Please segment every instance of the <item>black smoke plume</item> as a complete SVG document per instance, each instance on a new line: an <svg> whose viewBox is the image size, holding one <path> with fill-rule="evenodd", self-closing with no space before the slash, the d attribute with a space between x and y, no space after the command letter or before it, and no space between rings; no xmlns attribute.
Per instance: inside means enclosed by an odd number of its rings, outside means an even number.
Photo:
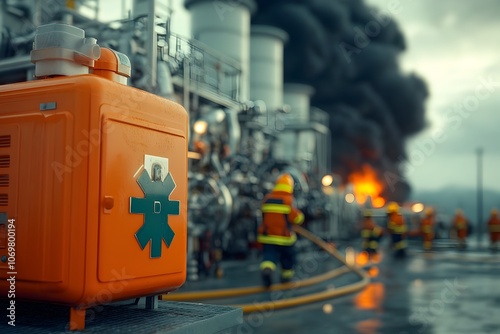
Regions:
<svg viewBox="0 0 500 334"><path fill-rule="evenodd" d="M426 85L416 74L402 74L398 64L398 56L405 48L405 40L396 22L390 17L389 12L367 6L362 0L258 0L258 10L252 18L252 23L271 25L285 30L289 35L289 42L285 45L284 64L285 82L296 82L313 85L316 91L311 104L324 110L330 115L330 126L332 137L332 170L341 175L344 181L348 180L348 175L367 164L374 168L385 188L382 194L388 200L403 201L409 197L410 188L401 169L401 163L406 161L405 140L425 128L424 103L428 93Z"/></svg>

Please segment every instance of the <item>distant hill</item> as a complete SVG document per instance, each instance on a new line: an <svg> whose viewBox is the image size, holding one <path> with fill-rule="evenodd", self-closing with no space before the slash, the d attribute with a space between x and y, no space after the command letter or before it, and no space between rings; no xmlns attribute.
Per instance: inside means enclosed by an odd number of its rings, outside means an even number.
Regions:
<svg viewBox="0 0 500 334"><path fill-rule="evenodd" d="M450 187L435 191L414 191L411 197L411 201L419 201L427 205L435 207L437 212L441 219L448 223L457 208L461 208L471 223L475 225L478 216L477 213L477 190L475 189L455 187ZM483 224L489 216L492 208L500 209L500 192L484 189L483 192Z"/></svg>

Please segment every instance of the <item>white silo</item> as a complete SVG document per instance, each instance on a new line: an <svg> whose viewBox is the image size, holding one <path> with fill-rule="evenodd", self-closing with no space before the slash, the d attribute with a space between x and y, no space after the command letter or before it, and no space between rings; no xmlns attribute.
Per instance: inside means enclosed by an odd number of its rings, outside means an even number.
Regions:
<svg viewBox="0 0 500 334"><path fill-rule="evenodd" d="M250 100L261 100L265 102L267 110L272 119L275 111L283 107L283 47L289 36L284 31L276 27L261 25L251 25L250 54Z"/></svg>
<svg viewBox="0 0 500 334"><path fill-rule="evenodd" d="M273 132L276 126L277 109L278 110L283 108L283 47L288 37L287 33L276 27L261 25L251 25L250 52L250 100L255 101L262 100L266 106L265 113L259 117L258 122L263 126L268 128L268 132ZM264 156L262 155L266 148L269 144L261 131L253 132L251 141L254 148L253 160L257 163L261 163Z"/></svg>
<svg viewBox="0 0 500 334"><path fill-rule="evenodd" d="M251 13L257 8L255 2L251 0L186 0L184 4L191 14L191 21L192 37L215 50L236 60L241 66L241 78L239 90L240 94L238 98L241 102L249 100L249 78L250 26Z"/></svg>
<svg viewBox="0 0 500 334"><path fill-rule="evenodd" d="M291 110L289 114L285 114L278 119L279 123L277 125L283 127L284 131L280 136L281 150L276 150L282 153L281 158L286 161L292 161L299 162L303 171L309 168L309 165L314 158L315 146L315 137L314 133L310 128L310 99L314 91L313 87L304 84L286 83L284 86L284 103L288 104Z"/></svg>

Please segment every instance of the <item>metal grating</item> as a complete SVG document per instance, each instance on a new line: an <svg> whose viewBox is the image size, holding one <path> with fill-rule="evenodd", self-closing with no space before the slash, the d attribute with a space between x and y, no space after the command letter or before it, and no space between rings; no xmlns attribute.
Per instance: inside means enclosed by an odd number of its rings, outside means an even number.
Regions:
<svg viewBox="0 0 500 334"><path fill-rule="evenodd" d="M11 136L9 135L4 135L0 136L0 148L4 148L12 146L11 145Z"/></svg>
<svg viewBox="0 0 500 334"><path fill-rule="evenodd" d="M0 168L9 168L10 166L10 156L8 155L1 155L0 158Z"/></svg>
<svg viewBox="0 0 500 334"><path fill-rule="evenodd" d="M241 323L243 316L241 309L229 306L159 301L157 310L145 310L143 304L136 306L130 304L126 305L103 305L87 311L86 327L84 332L80 331L74 333L96 334L107 333L138 334L197 334L220 333L236 327ZM67 327L69 311L67 307L57 305L34 303L16 300L16 327L8 326L6 321L0 321L0 333L59 334L71 334ZM4 310L7 306L8 299L0 299L0 309Z"/></svg>
<svg viewBox="0 0 500 334"><path fill-rule="evenodd" d="M8 206L8 194L0 194L0 206Z"/></svg>
<svg viewBox="0 0 500 334"><path fill-rule="evenodd" d="M0 174L0 187L8 187L9 185L9 174Z"/></svg>

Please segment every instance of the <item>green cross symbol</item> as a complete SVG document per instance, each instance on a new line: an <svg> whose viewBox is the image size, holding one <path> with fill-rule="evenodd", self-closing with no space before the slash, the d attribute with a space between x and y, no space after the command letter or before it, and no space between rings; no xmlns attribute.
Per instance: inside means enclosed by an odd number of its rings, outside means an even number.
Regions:
<svg viewBox="0 0 500 334"><path fill-rule="evenodd" d="M145 196L144 198L130 198L130 213L135 214L144 214L144 223L135 235L140 246L143 250L151 240L150 257L155 258L161 257L162 239L169 248L175 234L168 222L168 215L179 215L180 211L180 201L171 201L169 197L175 186L172 176L169 172L164 181L159 181L153 182L145 169L137 181Z"/></svg>

